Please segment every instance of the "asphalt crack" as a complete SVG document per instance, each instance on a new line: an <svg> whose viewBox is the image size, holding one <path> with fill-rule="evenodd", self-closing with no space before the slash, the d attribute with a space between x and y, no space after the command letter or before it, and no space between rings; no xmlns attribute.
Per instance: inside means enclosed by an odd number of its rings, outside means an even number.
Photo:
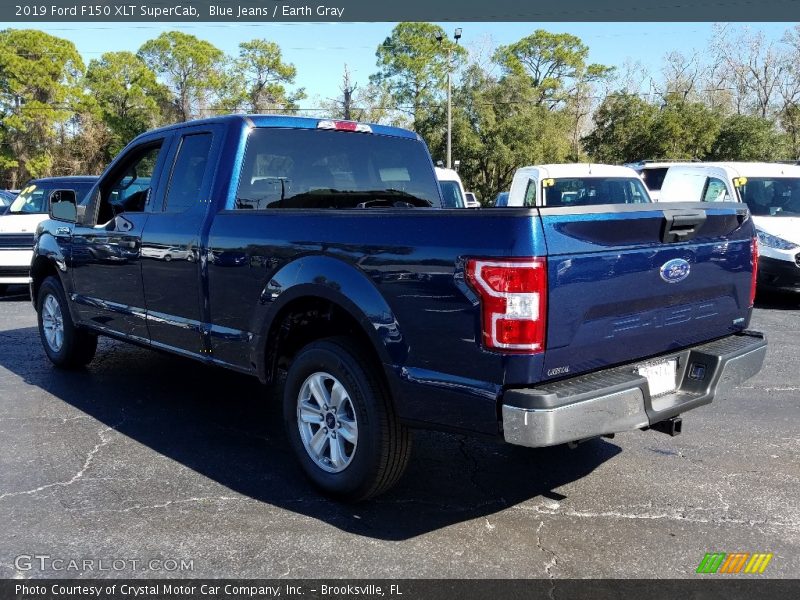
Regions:
<svg viewBox="0 0 800 600"><path fill-rule="evenodd" d="M100 450L110 443L112 438L107 435L111 431L115 431L123 423L121 422L113 426L107 426L100 429L97 434L100 440L87 454L83 464L79 471L72 476L69 480L49 483L30 490L11 492L0 494L0 500L7 498L28 495L33 495L46 490L56 487L66 487L71 485L82 479L84 475L91 466L96 456Z"/></svg>
<svg viewBox="0 0 800 600"><path fill-rule="evenodd" d="M550 556L550 558L544 566L544 570L548 578L550 585L548 592L548 596L551 600L555 600L555 585L553 569L557 567L558 561L556 552L545 547L542 542L542 529L544 528L545 522L541 521L536 531L536 544L540 551Z"/></svg>

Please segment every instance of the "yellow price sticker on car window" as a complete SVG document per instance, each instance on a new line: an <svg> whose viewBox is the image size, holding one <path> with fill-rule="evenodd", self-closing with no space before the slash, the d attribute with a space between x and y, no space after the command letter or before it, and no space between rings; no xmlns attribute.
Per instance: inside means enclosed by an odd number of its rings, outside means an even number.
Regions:
<svg viewBox="0 0 800 600"><path fill-rule="evenodd" d="M547 178L549 179L544 179L542 182L542 186L545 187L550 187L554 185L556 181L552 178Z"/></svg>
<svg viewBox="0 0 800 600"><path fill-rule="evenodd" d="M740 187L746 185L747 181L747 177L736 177L738 178L734 178L733 182L736 187Z"/></svg>

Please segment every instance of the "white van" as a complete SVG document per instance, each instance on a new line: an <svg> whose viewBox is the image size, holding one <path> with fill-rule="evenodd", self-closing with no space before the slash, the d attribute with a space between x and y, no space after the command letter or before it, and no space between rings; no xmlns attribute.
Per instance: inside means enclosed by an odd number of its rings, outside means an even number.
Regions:
<svg viewBox="0 0 800 600"><path fill-rule="evenodd" d="M455 170L439 167L435 167L435 172L441 189L443 200L443 207L448 208L465 208L466 204L464 187L458 174Z"/></svg>
<svg viewBox="0 0 800 600"><path fill-rule="evenodd" d="M720 162L716 163L694 163L670 167L664 180L661 191L661 202L696 201L730 201L747 203L757 230L759 246L759 263L758 284L763 288L791 291L800 291L800 166L772 163Z"/></svg>
<svg viewBox="0 0 800 600"><path fill-rule="evenodd" d="M664 179L669 168L675 165L684 164L692 161L684 160L643 160L635 163L627 163L624 165L634 169L643 180L653 201L658 201L660 197L660 192Z"/></svg>
<svg viewBox="0 0 800 600"><path fill-rule="evenodd" d="M518 169L513 178L510 192L503 206L514 207L555 206L579 206L584 205L640 203L652 202L647 190L637 172L628 167L612 165L581 163L528 166Z"/></svg>

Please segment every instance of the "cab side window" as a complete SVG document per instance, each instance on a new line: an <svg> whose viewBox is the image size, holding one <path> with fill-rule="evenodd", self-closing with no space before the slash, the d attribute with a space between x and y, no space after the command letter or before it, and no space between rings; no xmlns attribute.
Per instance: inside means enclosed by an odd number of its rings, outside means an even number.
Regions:
<svg viewBox="0 0 800 600"><path fill-rule="evenodd" d="M199 202L203 193L203 184L207 171L208 161L212 140L212 133L201 133L183 136L170 179L166 199L165 208L166 212L183 212Z"/></svg>
<svg viewBox="0 0 800 600"><path fill-rule="evenodd" d="M534 180L529 180L526 190L524 198L524 207L536 207L536 200L537 196L536 192L537 188L537 182Z"/></svg>
<svg viewBox="0 0 800 600"><path fill-rule="evenodd" d="M725 182L720 179L713 177L709 177L706 184L706 188L701 201L708 202L715 202L730 201L731 199L726 186Z"/></svg>
<svg viewBox="0 0 800 600"><path fill-rule="evenodd" d="M115 215L127 212L143 212L150 198L154 183L153 178L161 148L161 141L154 144L149 144L133 151L119 167L109 181L102 184L100 207L98 217L98 223L104 223L112 219Z"/></svg>

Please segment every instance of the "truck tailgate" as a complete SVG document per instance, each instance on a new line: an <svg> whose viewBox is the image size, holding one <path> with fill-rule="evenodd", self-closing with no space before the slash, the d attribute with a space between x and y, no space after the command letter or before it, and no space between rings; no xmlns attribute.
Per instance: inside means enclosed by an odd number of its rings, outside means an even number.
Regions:
<svg viewBox="0 0 800 600"><path fill-rule="evenodd" d="M741 331L747 326L750 312L752 223L745 208L734 203L600 206L540 209L548 256L548 320L543 379L563 377L652 356Z"/></svg>

